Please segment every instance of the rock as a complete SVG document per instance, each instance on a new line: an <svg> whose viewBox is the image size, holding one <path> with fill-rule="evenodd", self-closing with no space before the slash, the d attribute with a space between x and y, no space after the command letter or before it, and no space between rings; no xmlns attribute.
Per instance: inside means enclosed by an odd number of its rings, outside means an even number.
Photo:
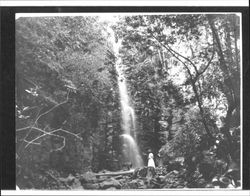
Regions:
<svg viewBox="0 0 250 196"><path fill-rule="evenodd" d="M171 186L171 188L177 188L178 184L176 181L174 181Z"/></svg>
<svg viewBox="0 0 250 196"><path fill-rule="evenodd" d="M173 171L172 171L167 174L166 174L164 178L162 178L162 181L168 181L169 179L173 179L178 173L179 172L175 170Z"/></svg>
<svg viewBox="0 0 250 196"><path fill-rule="evenodd" d="M161 175L166 175L168 173L167 170L167 166L160 166L162 167L157 167L155 168L156 174Z"/></svg>
<svg viewBox="0 0 250 196"><path fill-rule="evenodd" d="M138 168L134 171L133 175L133 179L134 178L146 177L147 175L148 167L144 167L142 168Z"/></svg>
<svg viewBox="0 0 250 196"><path fill-rule="evenodd" d="M84 189L80 182L78 183L74 183L71 187L71 189L76 190L80 190Z"/></svg>
<svg viewBox="0 0 250 196"><path fill-rule="evenodd" d="M183 166L183 163L180 161L170 161L168 165L167 164L167 169L169 172L175 170L179 171Z"/></svg>
<svg viewBox="0 0 250 196"><path fill-rule="evenodd" d="M97 184L87 183L83 185L84 189L98 190L100 188L99 184Z"/></svg>
<svg viewBox="0 0 250 196"><path fill-rule="evenodd" d="M88 172L84 173L84 174L80 176L80 181L83 185L85 183L96 182L97 181L96 176L91 172Z"/></svg>
<svg viewBox="0 0 250 196"><path fill-rule="evenodd" d="M158 177L158 178L160 182L164 182L165 178L165 176L161 175L159 176Z"/></svg>
<svg viewBox="0 0 250 196"><path fill-rule="evenodd" d="M139 189L137 188L141 189L146 187L146 186L143 180L139 179L135 179L127 183L128 188L131 189Z"/></svg>
<svg viewBox="0 0 250 196"><path fill-rule="evenodd" d="M137 189L138 187L138 185L137 180L133 180L129 182L128 183L128 188L131 189Z"/></svg>
<svg viewBox="0 0 250 196"><path fill-rule="evenodd" d="M111 177L110 181L104 181L101 183L100 184L100 188L103 189L107 189L111 187L116 187L114 188L120 189L121 187L121 186L120 182L112 178Z"/></svg>
<svg viewBox="0 0 250 196"><path fill-rule="evenodd" d="M137 184L138 182L138 188L140 189L146 186L147 185L145 185L143 180L138 180Z"/></svg>
<svg viewBox="0 0 250 196"><path fill-rule="evenodd" d="M75 178L72 174L68 174L70 175L66 178L58 178L61 182L68 183L66 184L71 185L73 182L74 184L75 179L76 181L76 176Z"/></svg>
<svg viewBox="0 0 250 196"><path fill-rule="evenodd" d="M151 188L161 188L161 183L155 178L151 178L153 179L148 180L148 187Z"/></svg>
<svg viewBox="0 0 250 196"><path fill-rule="evenodd" d="M70 185L71 189L75 190L84 189L81 184L80 180L75 178L71 186Z"/></svg>

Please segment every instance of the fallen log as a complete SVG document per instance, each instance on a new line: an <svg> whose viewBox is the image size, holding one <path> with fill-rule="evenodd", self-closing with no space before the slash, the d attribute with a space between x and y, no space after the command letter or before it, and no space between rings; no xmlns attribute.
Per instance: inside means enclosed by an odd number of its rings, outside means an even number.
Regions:
<svg viewBox="0 0 250 196"><path fill-rule="evenodd" d="M132 170L124 171L113 172L103 173L99 173L95 174L96 177L101 176L110 176L125 175L134 173L134 169L130 169Z"/></svg>

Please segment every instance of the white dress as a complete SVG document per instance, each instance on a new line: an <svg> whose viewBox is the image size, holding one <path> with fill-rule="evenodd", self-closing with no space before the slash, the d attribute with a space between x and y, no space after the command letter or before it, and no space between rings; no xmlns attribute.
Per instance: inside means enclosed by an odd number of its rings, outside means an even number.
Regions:
<svg viewBox="0 0 250 196"><path fill-rule="evenodd" d="M153 157L153 153L149 153L148 160L148 167L151 167L155 168L155 163Z"/></svg>

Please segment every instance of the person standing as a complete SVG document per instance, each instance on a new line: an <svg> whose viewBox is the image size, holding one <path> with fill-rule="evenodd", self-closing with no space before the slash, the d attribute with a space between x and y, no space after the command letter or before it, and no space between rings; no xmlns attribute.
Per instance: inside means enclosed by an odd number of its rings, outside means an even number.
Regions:
<svg viewBox="0 0 250 196"><path fill-rule="evenodd" d="M148 167L152 167L155 168L154 156L153 153L149 153L148 158Z"/></svg>
<svg viewBox="0 0 250 196"><path fill-rule="evenodd" d="M147 167L148 165L147 174L147 178L149 179L153 177L156 173L155 170L155 166L154 157L153 153L149 153L148 158L148 163Z"/></svg>

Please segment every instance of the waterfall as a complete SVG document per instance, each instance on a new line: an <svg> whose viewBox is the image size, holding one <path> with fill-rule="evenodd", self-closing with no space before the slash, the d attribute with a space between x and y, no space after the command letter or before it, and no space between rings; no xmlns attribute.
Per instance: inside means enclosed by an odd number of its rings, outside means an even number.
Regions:
<svg viewBox="0 0 250 196"><path fill-rule="evenodd" d="M123 155L125 160L123 161L128 161L132 163L132 167L135 168L143 166L143 162L140 154L136 139L136 118L134 110L130 103L130 101L127 88L126 79L123 72L123 67L121 59L119 55L119 49L121 44L121 40L118 40L118 42L114 42L114 48L115 56L117 57L116 66L116 70L118 74L118 82L120 98L121 110L121 114L122 120L121 124L123 131L123 135L122 133L121 137L123 141Z"/></svg>

